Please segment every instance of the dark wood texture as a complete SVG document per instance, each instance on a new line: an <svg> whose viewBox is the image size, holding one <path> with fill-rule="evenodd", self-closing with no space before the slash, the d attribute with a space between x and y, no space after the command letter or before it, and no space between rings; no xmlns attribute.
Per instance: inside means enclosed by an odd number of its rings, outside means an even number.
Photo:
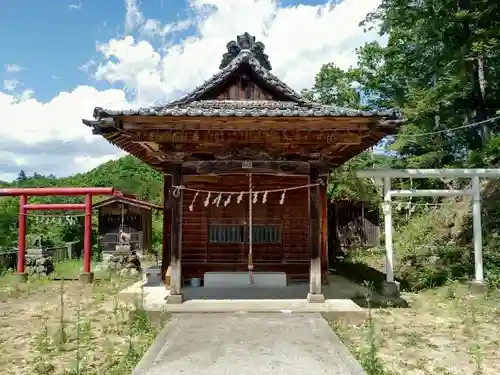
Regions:
<svg viewBox="0 0 500 375"><path fill-rule="evenodd" d="M164 174L164 182L163 189L164 187L163 206L163 227L162 250L162 261L161 265L162 269L162 280L166 279L165 278L165 273L169 266L171 261L170 232L171 231L172 213L171 207L172 207L171 201L172 197L172 176L170 175Z"/></svg>
<svg viewBox="0 0 500 375"><path fill-rule="evenodd" d="M299 160L303 161L316 160L329 161L336 167L379 141L386 135L395 131L396 126L388 127L380 125L381 118L364 116L326 117L213 117L179 116L120 116L116 131L102 134L107 140L126 151L133 154L158 170L164 170L165 162L199 160L226 160L230 159L277 160ZM239 150L249 150L252 157L241 157Z"/></svg>
<svg viewBox="0 0 500 375"><path fill-rule="evenodd" d="M98 208L98 234L100 238L99 243L104 252L114 252L119 242L119 233L122 221L122 203L124 218L123 216L124 231L131 234L131 238L132 248L136 250L147 252L152 250L152 240L151 236L152 228L151 224L152 220L152 210L119 202L112 202Z"/></svg>
<svg viewBox="0 0 500 375"><path fill-rule="evenodd" d="M327 189L326 183L319 187L320 210L321 212L320 216L321 224L321 267L322 281L325 285L328 281L328 209L327 194L326 187Z"/></svg>
<svg viewBox="0 0 500 375"><path fill-rule="evenodd" d="M310 192L309 196L310 200L309 208L310 226L310 251L311 259L319 258L321 255L321 216L320 193L320 186L310 187ZM310 178L311 184L318 182L319 175L317 169L312 169L311 171Z"/></svg>
<svg viewBox="0 0 500 375"><path fill-rule="evenodd" d="M182 166L182 171L183 175L199 175L241 173L264 174L289 175L295 174L300 175L308 175L310 171L309 163L297 161L265 161L259 160L255 161L237 160L227 160L223 161L196 161L184 162Z"/></svg>
<svg viewBox="0 0 500 375"><path fill-rule="evenodd" d="M343 201L329 203L329 217L330 235L331 239L330 243L331 257L337 256L350 249L358 248L380 246L380 218L377 206L370 203Z"/></svg>
<svg viewBox="0 0 500 375"><path fill-rule="evenodd" d="M217 99L224 100L270 100L274 99L272 94L262 87L256 83L244 78L236 77L237 79L228 87L224 88L224 91L217 96Z"/></svg>
<svg viewBox="0 0 500 375"><path fill-rule="evenodd" d="M170 242L171 262L181 259L181 248L182 244L181 239L183 234L181 226L182 224L182 190L181 192L181 196L177 197L173 196L173 194L170 194L171 225L170 226ZM171 177L173 186L178 186L182 185L182 177L180 173L180 167L178 173L173 173Z"/></svg>
<svg viewBox="0 0 500 375"><path fill-rule="evenodd" d="M213 204L218 195L212 193L208 207L203 204L208 195L202 192L197 196L191 212L189 207L192 203L196 193L191 191L184 191L183 216L183 233L182 268L184 278L201 277L208 271L247 270L248 232L245 232L244 241L236 244L208 243L208 225L237 225L248 226L248 196L244 196L240 204L236 202L239 191L248 191L248 176L244 175L217 176L217 181L185 183L188 188L234 192L228 205L223 206L228 195L223 195L219 207ZM256 272L263 271L284 271L293 279L307 280L309 269L309 243L308 188L288 191L285 196L284 204L280 205L281 193L268 193L266 204L262 204L262 196L258 197L258 202L253 205L253 225L270 225L281 226L281 243L253 244L253 260ZM301 176L281 177L277 176L253 175L253 190L278 189L308 184L308 177Z"/></svg>

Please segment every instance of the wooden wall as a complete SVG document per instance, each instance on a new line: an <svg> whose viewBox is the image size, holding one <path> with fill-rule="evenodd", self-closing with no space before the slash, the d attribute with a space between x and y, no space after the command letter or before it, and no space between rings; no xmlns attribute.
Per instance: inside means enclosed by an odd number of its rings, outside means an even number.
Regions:
<svg viewBox="0 0 500 375"><path fill-rule="evenodd" d="M248 262L248 238L245 232L245 242L236 244L208 243L208 225L248 225L248 196L245 196L240 204L236 204L237 192L248 189L248 176L242 175L218 176L219 183L215 179L193 182L185 182L185 186L196 189L235 191L228 206L224 207L224 195L219 208L211 203L217 197L212 194L208 208L203 205L207 194L199 194L195 202L193 211L188 210L196 193L185 190L183 200L183 229L182 270L184 278L202 277L205 271L246 271ZM265 204L262 203L262 195L253 207L253 225L281 225L281 243L253 244L254 271L285 271L291 279L307 280L309 276L309 211L308 188L287 192L283 205L279 204L281 193L269 193ZM254 190L277 189L308 184L308 178L302 176L286 177L257 175L252 177Z"/></svg>
<svg viewBox="0 0 500 375"><path fill-rule="evenodd" d="M266 92L253 82L251 81L244 85L239 81L232 85L225 91L219 95L217 99L226 100L243 100L247 99L254 100L273 100L272 95Z"/></svg>
<svg viewBox="0 0 500 375"><path fill-rule="evenodd" d="M380 221L378 209L370 204L361 202L340 201L330 203L328 211L328 224L329 238L330 242L329 247L331 252L330 257L332 261L339 255L351 248L372 247L380 245Z"/></svg>
<svg viewBox="0 0 500 375"><path fill-rule="evenodd" d="M151 210L145 209L130 205L124 205L124 218L125 230L131 234L131 239L134 249L145 251L151 250L152 238L152 214ZM98 233L101 238L100 245L104 251L114 251L116 246L119 242L118 236L121 223L121 203L111 203L98 209Z"/></svg>

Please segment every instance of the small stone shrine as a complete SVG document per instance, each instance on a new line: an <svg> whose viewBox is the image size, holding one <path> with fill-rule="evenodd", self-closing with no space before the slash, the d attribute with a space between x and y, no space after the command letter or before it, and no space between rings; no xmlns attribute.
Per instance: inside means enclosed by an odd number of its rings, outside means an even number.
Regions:
<svg viewBox="0 0 500 375"><path fill-rule="evenodd" d="M116 246L115 252L110 256L108 260L108 264L110 269L119 270L122 276L133 276L138 274L142 271L140 259L135 250L132 250L130 239L130 234L120 229L119 238L119 242Z"/></svg>
<svg viewBox="0 0 500 375"><path fill-rule="evenodd" d="M54 261L47 250L38 248L36 249L27 249L26 256L26 269L29 275L33 275L46 276L50 274L55 270Z"/></svg>

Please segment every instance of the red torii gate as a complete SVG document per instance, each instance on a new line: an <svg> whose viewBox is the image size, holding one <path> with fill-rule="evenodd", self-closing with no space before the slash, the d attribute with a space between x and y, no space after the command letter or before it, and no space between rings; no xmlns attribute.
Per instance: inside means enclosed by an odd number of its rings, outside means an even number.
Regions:
<svg viewBox="0 0 500 375"><path fill-rule="evenodd" d="M84 226L83 257L83 271L80 277L82 281L90 283L93 281L93 274L91 270L92 246L92 197L98 195L112 195L123 196L121 192L113 188L93 187L95 188L77 188L52 187L48 188L8 188L0 189L0 197L11 196L19 196L18 246L17 273L21 282L27 280L27 274L25 270L26 240L26 232L27 214L29 210L83 210L85 215ZM68 204L29 204L28 200L30 196L84 196L84 203Z"/></svg>

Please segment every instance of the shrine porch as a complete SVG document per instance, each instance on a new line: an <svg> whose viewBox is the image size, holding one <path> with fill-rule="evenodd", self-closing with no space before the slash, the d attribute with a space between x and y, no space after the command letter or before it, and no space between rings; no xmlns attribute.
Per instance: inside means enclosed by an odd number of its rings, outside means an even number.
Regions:
<svg viewBox="0 0 500 375"><path fill-rule="evenodd" d="M242 312L271 312L321 313L332 319L340 319L355 322L362 322L366 317L366 311L353 301L364 297L367 291L364 287L337 275L329 275L329 284L323 287L323 292L326 299L324 303L311 303L306 300L309 290L309 282L290 283L287 287L276 288L268 287L259 287L250 285L243 287L210 288L202 287L193 288L185 286L181 290L184 300L182 304L167 304L166 299L170 293L160 281L153 281L146 284L139 282L120 292L120 300L129 303L136 303L143 297L145 311L153 313L166 311L172 313Z"/></svg>

